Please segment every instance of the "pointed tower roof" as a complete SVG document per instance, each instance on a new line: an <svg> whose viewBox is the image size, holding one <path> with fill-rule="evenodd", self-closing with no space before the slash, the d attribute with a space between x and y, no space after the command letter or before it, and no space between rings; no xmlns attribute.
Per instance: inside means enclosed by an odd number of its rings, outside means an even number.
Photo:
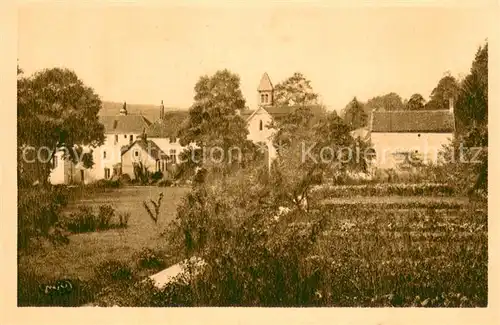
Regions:
<svg viewBox="0 0 500 325"><path fill-rule="evenodd" d="M257 90L260 91L271 91L273 90L273 86L269 77L267 73L264 73L260 81L259 86Z"/></svg>

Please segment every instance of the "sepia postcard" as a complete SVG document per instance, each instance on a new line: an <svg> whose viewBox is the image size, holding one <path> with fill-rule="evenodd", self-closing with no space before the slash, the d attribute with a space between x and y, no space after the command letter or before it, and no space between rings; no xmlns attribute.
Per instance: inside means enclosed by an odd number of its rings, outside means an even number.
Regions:
<svg viewBox="0 0 500 325"><path fill-rule="evenodd" d="M9 82L0 88L6 92L3 145L9 152L1 171L5 228L5 286L8 290L2 305L5 324L36 323L282 323L407 324L440 323L493 324L498 303L495 248L497 223L494 212L495 136L498 113L498 5L497 1L268 2L106 2L22 2L5 11L5 26L12 24L5 64Z"/></svg>

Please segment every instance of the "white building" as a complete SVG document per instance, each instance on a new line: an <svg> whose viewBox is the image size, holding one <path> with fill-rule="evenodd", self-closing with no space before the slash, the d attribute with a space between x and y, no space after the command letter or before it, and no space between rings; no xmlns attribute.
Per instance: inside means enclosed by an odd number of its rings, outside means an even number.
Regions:
<svg viewBox="0 0 500 325"><path fill-rule="evenodd" d="M118 116L101 116L99 120L104 127L105 140L103 145L96 148L84 148L88 151L91 151L94 163L93 167L88 169L83 167L82 163L74 164L67 160L62 160L62 152L58 152L54 157L53 166L50 176L50 180L51 184L88 183L101 179L109 179L115 174L119 174L121 166L121 154L122 150L134 142L147 128L152 123L141 115L128 115L126 103L125 102Z"/></svg>
<svg viewBox="0 0 500 325"><path fill-rule="evenodd" d="M373 149L375 150L376 158L374 162L374 167L386 169L403 167L408 165L408 157L413 157L414 161L419 159L424 163L438 163L439 153L443 148L443 146L449 144L453 137L455 129L453 106L453 101L451 101L449 110L396 111L373 111L370 121L370 138Z"/></svg>

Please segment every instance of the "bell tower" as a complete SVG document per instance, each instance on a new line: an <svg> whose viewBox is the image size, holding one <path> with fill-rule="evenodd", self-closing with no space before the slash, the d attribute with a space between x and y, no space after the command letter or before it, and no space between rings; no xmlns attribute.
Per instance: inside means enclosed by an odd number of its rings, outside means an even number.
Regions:
<svg viewBox="0 0 500 325"><path fill-rule="evenodd" d="M264 106L272 106L273 104L274 96L274 89L271 81L267 73L264 73L260 81L258 89L257 88L258 94L258 101L259 105Z"/></svg>

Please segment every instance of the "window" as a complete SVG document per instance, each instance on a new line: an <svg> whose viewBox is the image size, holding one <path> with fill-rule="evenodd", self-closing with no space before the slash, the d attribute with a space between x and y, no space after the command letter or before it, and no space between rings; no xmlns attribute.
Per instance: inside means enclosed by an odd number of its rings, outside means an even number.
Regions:
<svg viewBox="0 0 500 325"><path fill-rule="evenodd" d="M103 151L103 159L106 159L106 151Z"/></svg>
<svg viewBox="0 0 500 325"><path fill-rule="evenodd" d="M259 125L259 130L262 131L263 129L263 124L262 120L260 120Z"/></svg>
<svg viewBox="0 0 500 325"><path fill-rule="evenodd" d="M140 156L139 155L139 152L138 151L134 151L135 158L136 157Z"/></svg>
<svg viewBox="0 0 500 325"><path fill-rule="evenodd" d="M261 94L261 103L264 103L265 99L265 98L264 94Z"/></svg>
<svg viewBox="0 0 500 325"><path fill-rule="evenodd" d="M127 138L127 135L125 133L124 138Z"/></svg>
<svg viewBox="0 0 500 325"><path fill-rule="evenodd" d="M109 168L105 168L104 171L104 177L105 179L109 179L110 177L110 170Z"/></svg>
<svg viewBox="0 0 500 325"><path fill-rule="evenodd" d="M118 142L118 136L116 133L115 138L115 140L114 141L116 145Z"/></svg>
<svg viewBox="0 0 500 325"><path fill-rule="evenodd" d="M133 137L134 139L133 135L130 135L129 139L130 141L131 144L133 141Z"/></svg>
<svg viewBox="0 0 500 325"><path fill-rule="evenodd" d="M58 166L58 157L55 155L54 154L52 161L52 168L57 168Z"/></svg>
<svg viewBox="0 0 500 325"><path fill-rule="evenodd" d="M169 154L169 158L172 163L176 164L176 149L170 149Z"/></svg>
<svg viewBox="0 0 500 325"><path fill-rule="evenodd" d="M421 137L421 134L418 134L418 137Z"/></svg>
<svg viewBox="0 0 500 325"><path fill-rule="evenodd" d="M269 95L267 94L265 94L265 102L268 103L269 103Z"/></svg>

